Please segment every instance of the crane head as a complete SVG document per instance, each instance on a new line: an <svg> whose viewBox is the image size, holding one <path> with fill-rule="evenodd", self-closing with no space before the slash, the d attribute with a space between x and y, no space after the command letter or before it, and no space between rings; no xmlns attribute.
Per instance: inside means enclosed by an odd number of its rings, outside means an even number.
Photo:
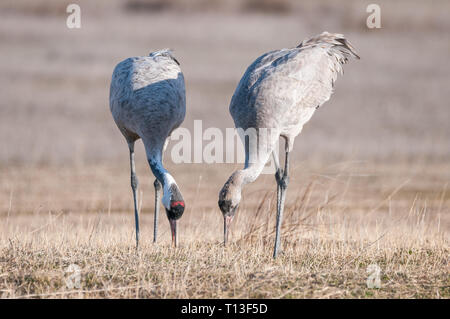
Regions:
<svg viewBox="0 0 450 319"><path fill-rule="evenodd" d="M237 174L233 174L225 184L219 194L219 198L218 203L220 209L223 215L224 221L224 244L226 245L228 238L228 233L229 227L233 219L240 202L241 198L241 183L239 183Z"/></svg>
<svg viewBox="0 0 450 319"><path fill-rule="evenodd" d="M177 220L180 219L184 212L185 208L185 203L183 198L176 184L172 184L166 194L169 194L169 200L165 200L163 197L163 203L165 207L166 213L170 224L172 236L172 242L173 246L177 246L178 239L177 234Z"/></svg>
<svg viewBox="0 0 450 319"><path fill-rule="evenodd" d="M234 217L236 211L239 204L237 204L233 205L231 201L227 200L220 200L220 198L218 203L223 215L224 221L224 245L226 245L228 240L228 233L229 227Z"/></svg>

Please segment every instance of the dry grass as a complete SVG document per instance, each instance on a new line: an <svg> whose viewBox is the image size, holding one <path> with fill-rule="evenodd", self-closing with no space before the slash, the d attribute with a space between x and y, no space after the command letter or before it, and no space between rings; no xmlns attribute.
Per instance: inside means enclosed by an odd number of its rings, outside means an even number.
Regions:
<svg viewBox="0 0 450 319"><path fill-rule="evenodd" d="M2 298L145 297L172 298L257 298L450 298L448 258L449 251L448 240L450 198L444 182L449 176L438 176L438 171L449 168L442 166L426 173L409 168L370 166L344 163L326 167L312 167L303 163L302 167L294 170L294 180L290 186L283 232L283 253L277 261L271 258L274 235L274 176L264 176L247 190L232 229L231 245L225 248L221 245L222 219L216 206L217 190L227 174L227 168L218 174L209 167L197 167L184 176L178 168L172 168L183 187L188 208L180 223L180 248L170 248L168 224L163 214L160 224L160 240L156 246L151 243L153 221L151 180L147 167L139 167L143 196L141 213L142 245L137 254L134 247L134 230L127 167L96 166L75 169L21 168L2 170L1 201L11 203L3 207L3 222L0 228L0 289ZM81 289L68 289L65 283L68 274L64 272L71 263L81 267ZM375 263L382 269L380 289L371 289L366 286L367 266ZM42 195L51 192L50 199Z"/></svg>

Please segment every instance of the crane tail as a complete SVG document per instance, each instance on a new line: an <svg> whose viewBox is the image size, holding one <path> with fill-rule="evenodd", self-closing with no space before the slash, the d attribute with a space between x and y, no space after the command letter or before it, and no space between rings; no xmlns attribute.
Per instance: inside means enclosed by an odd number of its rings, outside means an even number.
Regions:
<svg viewBox="0 0 450 319"><path fill-rule="evenodd" d="M342 64L346 63L349 57L360 58L355 49L347 39L342 34L334 33L328 33L326 31L318 35L309 39L305 40L296 47L299 48L305 48L319 46L323 46L327 48L334 54L340 57L340 61Z"/></svg>
<svg viewBox="0 0 450 319"><path fill-rule="evenodd" d="M180 65L179 61L174 57L173 50L168 48L166 48L164 49L152 52L148 55L151 57L154 57L163 56L167 57L171 59L179 65Z"/></svg>

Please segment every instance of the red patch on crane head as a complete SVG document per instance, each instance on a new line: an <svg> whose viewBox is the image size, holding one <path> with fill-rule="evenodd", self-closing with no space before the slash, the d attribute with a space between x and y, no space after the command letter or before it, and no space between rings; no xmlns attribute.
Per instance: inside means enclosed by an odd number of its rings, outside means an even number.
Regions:
<svg viewBox="0 0 450 319"><path fill-rule="evenodd" d="M171 206L170 204L171 208L173 208L179 206L185 207L185 205L184 201L175 201L171 202Z"/></svg>

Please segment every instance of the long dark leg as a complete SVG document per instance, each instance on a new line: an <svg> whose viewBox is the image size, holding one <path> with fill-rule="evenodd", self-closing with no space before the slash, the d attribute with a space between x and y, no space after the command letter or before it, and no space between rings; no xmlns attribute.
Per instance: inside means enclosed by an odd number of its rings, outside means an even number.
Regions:
<svg viewBox="0 0 450 319"><path fill-rule="evenodd" d="M283 172L280 168L277 170L276 177L278 188L277 197L278 201L276 227L276 234L274 250L273 254L273 258L277 257L279 251L281 239L281 228L283 216L286 193L289 180L288 174L289 168L289 151L286 145L286 150L285 167Z"/></svg>
<svg viewBox="0 0 450 319"><path fill-rule="evenodd" d="M277 185L277 215L279 211L280 199L281 193L280 186L280 182L283 174L283 170L280 168L279 161L277 155L274 151L272 154L273 156L275 167L275 177Z"/></svg>
<svg viewBox="0 0 450 319"><path fill-rule="evenodd" d="M138 208L137 193L138 181L135 170L135 161L134 146L134 142L132 142L128 144L130 153L130 157L131 179L131 185L133 193L135 218L136 238L136 249L138 248L139 242L139 219Z"/></svg>
<svg viewBox="0 0 450 319"><path fill-rule="evenodd" d="M153 243L156 243L157 239L157 232L159 215L160 205L161 185L161 184L156 178L154 182L155 194L155 201L154 220L154 236Z"/></svg>

